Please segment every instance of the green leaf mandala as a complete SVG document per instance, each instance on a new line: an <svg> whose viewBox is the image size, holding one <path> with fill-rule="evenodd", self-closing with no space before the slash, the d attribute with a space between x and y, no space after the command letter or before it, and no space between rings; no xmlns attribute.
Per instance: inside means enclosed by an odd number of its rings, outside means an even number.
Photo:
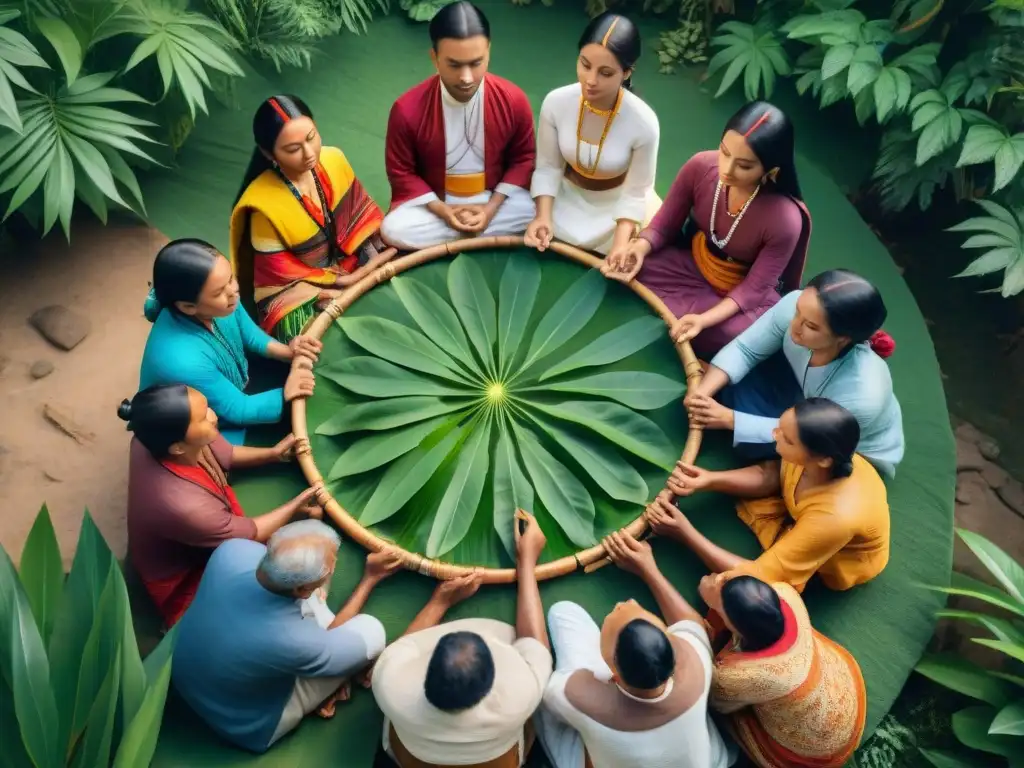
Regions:
<svg viewBox="0 0 1024 768"><path fill-rule="evenodd" d="M345 507L364 527L386 525L394 538L418 536L428 557L448 556L474 531L496 539L511 554L514 509L545 509L548 533L555 525L564 544L579 549L596 544L598 509L626 505L634 516L656 491L643 476L671 471L681 447L663 428L667 406L678 404L686 389L677 360L672 370L643 370L662 367L640 353L657 341L670 348L663 322L647 310L636 317L639 300L620 286L612 286L597 272L515 251L495 257L463 255L413 270L366 294L337 322L338 344L327 343L316 375L337 385L325 402L311 401L311 428L316 420L314 452L321 461L329 454L334 464L322 467L332 492L343 494ZM548 268L560 270L565 287L556 291L546 284ZM627 301L633 311L615 311Z"/></svg>

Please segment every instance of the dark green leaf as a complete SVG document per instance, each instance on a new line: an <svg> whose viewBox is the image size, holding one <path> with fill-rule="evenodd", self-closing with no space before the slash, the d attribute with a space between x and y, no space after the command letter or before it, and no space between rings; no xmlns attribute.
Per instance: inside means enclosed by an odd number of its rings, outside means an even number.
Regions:
<svg viewBox="0 0 1024 768"><path fill-rule="evenodd" d="M924 749L919 749L920 753L936 768L977 768L976 761L972 758L962 757L950 752L944 751Z"/></svg>
<svg viewBox="0 0 1024 768"><path fill-rule="evenodd" d="M427 483L458 443L464 430L460 428L454 428L436 444L429 448L419 447L404 456L389 467L358 518L361 525L368 527L383 521L393 515L400 509Z"/></svg>
<svg viewBox="0 0 1024 768"><path fill-rule="evenodd" d="M449 267L447 281L452 303L475 349L484 368L495 375L494 356L493 349L497 333L496 326L496 307L494 299L478 264L473 261L471 256L463 254L455 259Z"/></svg>
<svg viewBox="0 0 1024 768"><path fill-rule="evenodd" d="M999 640L992 640L984 638L973 638L973 642L1006 654L1017 661L1024 662L1024 645L1016 643L1012 643Z"/></svg>
<svg viewBox="0 0 1024 768"><path fill-rule="evenodd" d="M424 376L375 357L356 356L346 358L334 364L318 368L317 373L330 379L346 389L359 394L378 397L425 396L463 396L474 394L471 390Z"/></svg>
<svg viewBox="0 0 1024 768"><path fill-rule="evenodd" d="M428 557L437 557L452 550L466 535L472 523L481 499L489 467L490 436L492 421L490 414L485 414L482 423L478 420L471 425L472 432L462 447L454 469L454 474L435 513L425 552Z"/></svg>
<svg viewBox="0 0 1024 768"><path fill-rule="evenodd" d="M149 765L155 751L162 721L163 711L171 675L171 661L168 657L156 677L150 683L138 712L123 735L114 762L114 768L136 768Z"/></svg>
<svg viewBox="0 0 1024 768"><path fill-rule="evenodd" d="M968 130L960 157L957 163L958 167L986 162L994 158L998 150L1009 137L1004 129L986 124L972 125Z"/></svg>
<svg viewBox="0 0 1024 768"><path fill-rule="evenodd" d="M951 583L949 587L932 587L937 591L949 594L956 594L978 599L1017 614L1019 616L1024 617L1024 604L1013 599L1003 591L955 571L951 578Z"/></svg>
<svg viewBox="0 0 1024 768"><path fill-rule="evenodd" d="M615 371L577 378L550 382L538 387L530 387L526 391L540 389L548 391L557 391L587 394L615 400L636 410L650 410L663 407L674 400L682 398L686 388L680 383L660 374L641 371Z"/></svg>
<svg viewBox="0 0 1024 768"><path fill-rule="evenodd" d="M502 376L508 372L518 351L530 317L541 281L541 269L536 259L525 255L515 254L510 256L503 272L499 288L498 314L498 337L500 365L502 369Z"/></svg>
<svg viewBox="0 0 1024 768"><path fill-rule="evenodd" d="M534 362L557 350L590 322L604 298L606 287L606 281L599 271L591 269L576 281L558 298L538 324L528 349L526 359L521 370L525 370Z"/></svg>
<svg viewBox="0 0 1024 768"><path fill-rule="evenodd" d="M109 765L112 742L116 719L121 666L119 651L115 656L114 663L109 666L90 710L83 738L76 755L75 766L82 768L90 768Z"/></svg>
<svg viewBox="0 0 1024 768"><path fill-rule="evenodd" d="M421 444L425 438L447 422L452 421L453 417L443 415L387 432L375 433L356 441L345 450L336 461L327 478L328 481L335 481L345 477L361 473L383 465L409 452Z"/></svg>
<svg viewBox="0 0 1024 768"><path fill-rule="evenodd" d="M604 334L578 351L558 362L540 376L540 381L580 368L609 364L620 360L648 346L666 333L666 325L656 317L645 317L636 318Z"/></svg>
<svg viewBox="0 0 1024 768"><path fill-rule="evenodd" d="M1008 686L1003 682L994 678L984 669L953 655L941 654L927 654L916 667L916 671L941 685L963 694L999 707L1005 705L1010 699Z"/></svg>
<svg viewBox="0 0 1024 768"><path fill-rule="evenodd" d="M935 613L937 617L971 622L983 627L993 634L996 639L1024 645L1024 630L1018 629L1011 621L993 616L985 613L970 611L945 609Z"/></svg>
<svg viewBox="0 0 1024 768"><path fill-rule="evenodd" d="M77 78L83 62L84 52L74 32L67 22L61 19L37 16L34 21L39 31L53 47L58 56L65 71L67 84L72 85Z"/></svg>
<svg viewBox="0 0 1024 768"><path fill-rule="evenodd" d="M333 435L362 430L388 430L440 415L450 413L467 407L469 403L465 400L445 401L438 397L403 397L383 399L361 404L346 404L337 415L321 424L316 430L316 434Z"/></svg>
<svg viewBox="0 0 1024 768"><path fill-rule="evenodd" d="M998 735L990 735L989 730L997 712L993 707L983 705L970 707L955 713L952 718L952 729L958 740L969 748L1010 758L1019 752L1021 742L1013 737Z"/></svg>
<svg viewBox="0 0 1024 768"><path fill-rule="evenodd" d="M878 122L882 123L891 115L896 106L897 100L897 93L895 76L890 68L883 68L874 83L873 90Z"/></svg>
<svg viewBox="0 0 1024 768"><path fill-rule="evenodd" d="M516 551L514 539L514 513L517 508L532 513L534 505L534 491L521 467L512 438L504 419L499 422L499 432L495 447L493 484L494 500L494 526L510 559L516 561Z"/></svg>
<svg viewBox="0 0 1024 768"><path fill-rule="evenodd" d="M65 133L63 137L66 144L72 155L92 182L109 198L122 205L127 206L116 188L109 165L106 160L96 147L84 140L70 133Z"/></svg>
<svg viewBox="0 0 1024 768"><path fill-rule="evenodd" d="M989 733L993 735L1024 736L1024 699L1020 699L1015 702L1007 705L1001 709L992 722Z"/></svg>
<svg viewBox="0 0 1024 768"><path fill-rule="evenodd" d="M421 372L441 377L460 385L468 384L470 380L457 363L421 333L389 319L365 316L361 317L342 317L337 322L348 338L373 355Z"/></svg>
<svg viewBox="0 0 1024 768"><path fill-rule="evenodd" d="M63 564L55 533L47 507L44 505L38 514L27 538L22 554L19 575L33 612L44 645L49 641L59 605L64 582Z"/></svg>
<svg viewBox="0 0 1024 768"><path fill-rule="evenodd" d="M829 48L825 54L821 69L821 74L823 79L827 79L838 74L847 68L850 65L857 47L852 44L847 43Z"/></svg>
<svg viewBox="0 0 1024 768"><path fill-rule="evenodd" d="M1024 568L1000 548L979 534L960 528L956 533L1003 588L1024 607Z"/></svg>
<svg viewBox="0 0 1024 768"><path fill-rule="evenodd" d="M593 500L587 490L569 469L555 458L528 429L513 421L513 428L527 472L537 495L547 511L551 514L568 538L578 546L587 547L596 543L594 533L595 510Z"/></svg>
<svg viewBox="0 0 1024 768"><path fill-rule="evenodd" d="M483 372L473 359L465 333L452 307L433 290L418 281L400 276L393 278L390 282L406 309L426 336L454 359L464 363L472 364L474 372L482 376Z"/></svg>

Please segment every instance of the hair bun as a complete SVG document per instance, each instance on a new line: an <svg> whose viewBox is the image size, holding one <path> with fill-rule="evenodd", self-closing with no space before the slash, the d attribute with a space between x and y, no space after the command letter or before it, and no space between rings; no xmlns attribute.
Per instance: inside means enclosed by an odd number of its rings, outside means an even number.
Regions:
<svg viewBox="0 0 1024 768"><path fill-rule="evenodd" d="M120 404L117 411L118 417L122 420L128 422L131 420L132 412L132 406L129 400L125 399Z"/></svg>
<svg viewBox="0 0 1024 768"><path fill-rule="evenodd" d="M896 348L896 342L888 333L883 330L878 330L869 338L869 344L872 350L878 355L884 359L889 358L894 352Z"/></svg>

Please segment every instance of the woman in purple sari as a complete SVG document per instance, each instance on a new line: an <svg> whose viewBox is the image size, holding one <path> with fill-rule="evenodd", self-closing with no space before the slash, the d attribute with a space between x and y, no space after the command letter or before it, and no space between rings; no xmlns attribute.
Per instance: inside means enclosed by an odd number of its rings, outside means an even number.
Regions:
<svg viewBox="0 0 1024 768"><path fill-rule="evenodd" d="M811 230L810 216L803 203L794 162L794 129L782 111L767 102L752 102L743 107L728 121L718 149L696 154L681 168L661 208L648 227L624 248L610 253L602 270L607 277L627 282L635 277L659 296L678 319L670 331L674 341L691 340L696 354L707 360L775 304L782 294L799 288Z"/></svg>

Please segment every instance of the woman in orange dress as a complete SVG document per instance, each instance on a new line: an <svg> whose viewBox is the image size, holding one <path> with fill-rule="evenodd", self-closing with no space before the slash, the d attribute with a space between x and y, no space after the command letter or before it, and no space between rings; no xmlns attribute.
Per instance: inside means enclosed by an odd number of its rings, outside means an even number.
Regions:
<svg viewBox="0 0 1024 768"><path fill-rule="evenodd" d="M727 573L706 576L700 583L700 595L711 610L710 624L722 627L721 633L710 632L715 649L722 645L716 656L710 699L711 708L720 714L727 730L753 763L761 768L841 768L854 753L863 734L866 712L866 688L858 663L848 651L813 629L804 603L794 588L782 582L769 584L750 576Z"/></svg>
<svg viewBox="0 0 1024 768"><path fill-rule="evenodd" d="M828 588L842 591L871 580L884 569L889 559L890 517L885 486L872 464L854 452L861 436L857 420L848 410L825 398L812 398L801 402L783 414L774 435L781 460L729 471L713 472L688 465L678 464L664 491L647 510L647 517L655 533L675 538L695 552L713 573L739 570L771 582L786 582L800 592L816 573ZM669 495L684 496L709 489L738 497L737 515L754 532L765 551L757 560L748 560L718 547L699 532L670 500Z"/></svg>

